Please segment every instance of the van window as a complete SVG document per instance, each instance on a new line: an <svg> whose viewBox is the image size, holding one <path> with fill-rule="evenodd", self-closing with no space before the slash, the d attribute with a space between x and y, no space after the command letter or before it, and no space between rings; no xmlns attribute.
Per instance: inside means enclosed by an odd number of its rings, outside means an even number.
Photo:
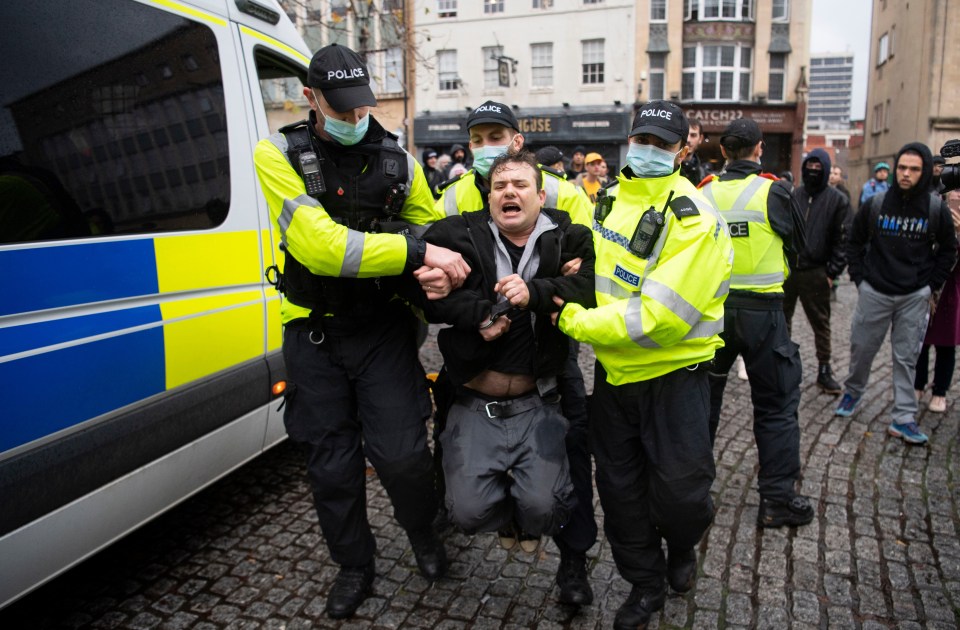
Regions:
<svg viewBox="0 0 960 630"><path fill-rule="evenodd" d="M130 0L53 1L5 0L0 4L0 19L6 32L18 35L0 39L0 163L0 243L210 228L224 222L229 206L230 175L224 94L215 36L208 26Z"/></svg>
<svg viewBox="0 0 960 630"><path fill-rule="evenodd" d="M306 75L303 67L294 65L278 56L263 49L258 49L255 54L258 79L270 133L275 133L281 126L307 118L310 109L302 90L306 84Z"/></svg>

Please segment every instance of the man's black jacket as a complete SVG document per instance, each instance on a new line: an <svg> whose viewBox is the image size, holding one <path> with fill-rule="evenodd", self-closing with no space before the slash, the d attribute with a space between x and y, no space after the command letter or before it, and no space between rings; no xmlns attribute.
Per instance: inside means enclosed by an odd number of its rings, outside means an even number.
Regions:
<svg viewBox="0 0 960 630"><path fill-rule="evenodd" d="M806 183L799 186L793 191L793 196L804 215L806 227L806 245L800 252L797 269L804 270L825 267L827 275L832 278L839 276L847 265L846 248L847 235L852 217L849 201L842 193L828 185L831 162L827 153L821 149L814 149L804 161L804 165L812 159L820 160L822 167L818 179L812 187Z"/></svg>
<svg viewBox="0 0 960 630"><path fill-rule="evenodd" d="M495 263L494 249L497 245L491 226L492 219L487 209L445 218L434 224L423 237L427 242L459 252L471 267L471 272L462 287L440 301L418 300L429 321L453 325L440 331L437 341L453 383L462 384L472 379L491 364L498 349L498 339L488 343L481 336L478 326L487 321L498 298L493 289L498 280ZM558 310L552 299L554 295L590 307L595 306L594 281L594 258L592 230L571 222L568 212L545 208L541 211L557 226L541 233L536 242L540 260L535 276L528 286L530 296L528 309L532 312L536 342L535 378L554 376L560 372L568 353L569 339L551 323L549 314ZM561 265L575 258L582 258L579 273L569 276L561 276Z"/></svg>

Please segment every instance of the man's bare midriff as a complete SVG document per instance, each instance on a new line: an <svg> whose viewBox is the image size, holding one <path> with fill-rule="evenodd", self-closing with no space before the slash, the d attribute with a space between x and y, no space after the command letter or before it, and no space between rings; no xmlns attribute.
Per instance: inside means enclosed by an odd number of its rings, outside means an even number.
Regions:
<svg viewBox="0 0 960 630"><path fill-rule="evenodd" d="M525 394L535 389L536 383L532 375L504 373L492 370L485 370L469 381L465 383L465 387L491 397L513 397Z"/></svg>

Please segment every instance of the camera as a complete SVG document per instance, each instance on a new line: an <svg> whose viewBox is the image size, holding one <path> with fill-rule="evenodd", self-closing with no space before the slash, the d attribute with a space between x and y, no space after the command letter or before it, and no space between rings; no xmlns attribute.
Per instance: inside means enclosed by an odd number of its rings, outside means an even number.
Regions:
<svg viewBox="0 0 960 630"><path fill-rule="evenodd" d="M945 193L960 188L960 165L955 164L945 165L940 175L940 182L943 188L942 192ZM951 139L940 149L940 155L945 159L960 156L960 139Z"/></svg>

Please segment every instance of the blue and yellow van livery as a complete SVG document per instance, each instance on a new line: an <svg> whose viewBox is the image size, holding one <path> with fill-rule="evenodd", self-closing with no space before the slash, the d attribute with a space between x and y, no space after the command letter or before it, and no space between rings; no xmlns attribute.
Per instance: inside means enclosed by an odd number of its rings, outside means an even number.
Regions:
<svg viewBox="0 0 960 630"><path fill-rule="evenodd" d="M0 608L9 603L221 477L284 438L280 408L283 378L279 298L262 274L279 256L251 159L254 143L291 119L287 98L305 78L309 52L274 0L50 0L6 0L0 7L0 50L6 66L0 73L0 266L7 271L0 283L0 444Z"/></svg>

